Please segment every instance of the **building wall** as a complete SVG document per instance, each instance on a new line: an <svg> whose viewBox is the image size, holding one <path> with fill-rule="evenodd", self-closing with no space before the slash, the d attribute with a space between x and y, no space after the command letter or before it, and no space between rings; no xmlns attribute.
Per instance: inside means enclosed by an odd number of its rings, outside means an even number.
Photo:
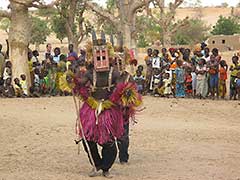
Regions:
<svg viewBox="0 0 240 180"><path fill-rule="evenodd" d="M240 35L216 35L218 36L213 36L208 39L207 41L208 47L212 49L213 48L217 48L221 51L222 51L239 50L240 48Z"/></svg>

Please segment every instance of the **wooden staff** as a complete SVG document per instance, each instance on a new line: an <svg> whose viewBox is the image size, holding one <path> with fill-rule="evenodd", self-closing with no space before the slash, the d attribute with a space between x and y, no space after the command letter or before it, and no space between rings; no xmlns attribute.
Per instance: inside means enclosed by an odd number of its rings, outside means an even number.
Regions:
<svg viewBox="0 0 240 180"><path fill-rule="evenodd" d="M75 94L74 93L73 91L73 98L75 106L77 118L77 122L79 122L79 124L78 124L82 135L83 143L85 144L85 148L86 150L92 166L96 171L96 167L95 167L93 159L91 154L90 149L85 136L84 133L82 125L80 118L80 100L79 103L79 107L78 107Z"/></svg>

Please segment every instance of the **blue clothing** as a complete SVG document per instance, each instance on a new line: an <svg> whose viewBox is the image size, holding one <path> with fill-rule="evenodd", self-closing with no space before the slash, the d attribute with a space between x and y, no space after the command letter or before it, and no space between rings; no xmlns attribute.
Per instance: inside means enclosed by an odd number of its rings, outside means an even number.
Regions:
<svg viewBox="0 0 240 180"><path fill-rule="evenodd" d="M219 79L218 74L210 74L210 88L214 88L218 87L218 83Z"/></svg>
<svg viewBox="0 0 240 180"><path fill-rule="evenodd" d="M176 91L175 96L178 97L185 97L185 90L184 83L182 84L177 83L176 86Z"/></svg>
<svg viewBox="0 0 240 180"><path fill-rule="evenodd" d="M176 68L175 72L176 74L176 94L175 92L176 97L185 97L185 88L184 84L185 80L185 72L183 68L178 68L180 67Z"/></svg>

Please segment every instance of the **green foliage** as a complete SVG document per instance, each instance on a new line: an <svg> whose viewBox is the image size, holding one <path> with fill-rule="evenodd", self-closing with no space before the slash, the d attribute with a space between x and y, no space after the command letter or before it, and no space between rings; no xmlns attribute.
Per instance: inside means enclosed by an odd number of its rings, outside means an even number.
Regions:
<svg viewBox="0 0 240 180"><path fill-rule="evenodd" d="M7 18L3 18L0 22L0 29L1 29L8 33L9 31L10 24L10 20Z"/></svg>
<svg viewBox="0 0 240 180"><path fill-rule="evenodd" d="M146 40L144 35L142 34L140 34L138 38L137 46L140 48L144 48L148 46L148 42Z"/></svg>
<svg viewBox="0 0 240 180"><path fill-rule="evenodd" d="M39 9L36 11L36 15L42 17L46 18L47 21L57 14L57 10L54 8L49 8L45 9Z"/></svg>
<svg viewBox="0 0 240 180"><path fill-rule="evenodd" d="M172 37L172 40L174 44L184 45L193 44L206 40L208 37L209 26L208 28L203 21L199 19L190 19L187 21L189 21L188 25L183 27L180 27Z"/></svg>
<svg viewBox="0 0 240 180"><path fill-rule="evenodd" d="M116 7L116 0L108 0L106 1L107 9L111 11L115 9Z"/></svg>
<svg viewBox="0 0 240 180"><path fill-rule="evenodd" d="M31 34L30 43L33 44L44 44L46 42L47 36L49 36L51 32L47 25L47 22L37 17L31 17L32 22L31 29Z"/></svg>
<svg viewBox="0 0 240 180"><path fill-rule="evenodd" d="M218 20L211 33L214 35L232 35L238 33L240 33L240 24L238 20L238 18L234 17L226 17L220 16Z"/></svg>
<svg viewBox="0 0 240 180"><path fill-rule="evenodd" d="M56 38L58 39L62 42L64 38L68 37L67 36L66 27L65 29L66 22L65 18L61 18L63 17L56 15L52 17L51 22L51 30L56 34ZM76 29L76 26L75 27Z"/></svg>
<svg viewBox="0 0 240 180"><path fill-rule="evenodd" d="M160 26L158 24L154 23L152 19L146 16L139 16L137 17L136 26L138 43L139 47L141 47L152 43L157 40L160 40L160 37L162 30Z"/></svg>

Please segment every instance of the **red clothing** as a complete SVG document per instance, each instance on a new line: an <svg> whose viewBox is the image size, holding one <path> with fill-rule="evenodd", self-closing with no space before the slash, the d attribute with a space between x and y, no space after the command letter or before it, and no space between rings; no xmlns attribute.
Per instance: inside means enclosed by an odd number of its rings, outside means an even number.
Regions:
<svg viewBox="0 0 240 180"><path fill-rule="evenodd" d="M227 80L227 72L225 68L221 67L219 70L220 78L220 80Z"/></svg>

